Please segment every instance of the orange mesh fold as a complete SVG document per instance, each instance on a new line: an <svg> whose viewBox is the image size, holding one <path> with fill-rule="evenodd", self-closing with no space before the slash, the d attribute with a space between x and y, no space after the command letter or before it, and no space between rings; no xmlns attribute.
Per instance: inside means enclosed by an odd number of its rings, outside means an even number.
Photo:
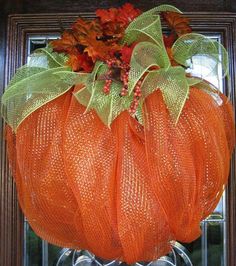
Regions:
<svg viewBox="0 0 236 266"><path fill-rule="evenodd" d="M72 90L45 105L26 118L19 127L15 136L8 126L6 132L9 158L17 188L19 201L24 213L33 229L39 236L56 245L78 249L87 249L105 259L120 259L128 263L139 261L149 261L166 254L170 249L170 240L189 242L197 238L200 234L199 222L213 211L221 196L228 177L230 157L234 146L235 130L232 107L223 94L213 97L205 92L191 87L190 97L185 106L177 126L172 122L160 91L153 92L144 102L144 125L142 126L126 112L117 117L110 129L103 124L93 110L84 115L85 108L72 97Z"/></svg>

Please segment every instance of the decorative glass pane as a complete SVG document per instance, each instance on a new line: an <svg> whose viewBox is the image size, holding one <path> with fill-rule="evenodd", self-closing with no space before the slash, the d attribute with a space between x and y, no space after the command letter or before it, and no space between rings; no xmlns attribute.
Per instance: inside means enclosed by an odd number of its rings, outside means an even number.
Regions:
<svg viewBox="0 0 236 266"><path fill-rule="evenodd" d="M218 220L224 220L226 218L225 207L225 193L224 193L221 199L213 213L206 219L209 220L213 220L211 219Z"/></svg>
<svg viewBox="0 0 236 266"><path fill-rule="evenodd" d="M26 221L25 224L25 241L24 250L25 248L24 257L24 266L37 266L42 265L42 240L37 236L35 234L30 227Z"/></svg>
<svg viewBox="0 0 236 266"><path fill-rule="evenodd" d="M224 222L208 222L207 225L207 250L208 248L207 257L207 261L208 265L221 265L221 266L225 265L224 243Z"/></svg>
<svg viewBox="0 0 236 266"><path fill-rule="evenodd" d="M184 244L184 245L190 253L190 257L191 261L194 266L199 266L203 265L202 262L203 257L202 246L202 239L201 237L199 238L193 242L188 244Z"/></svg>

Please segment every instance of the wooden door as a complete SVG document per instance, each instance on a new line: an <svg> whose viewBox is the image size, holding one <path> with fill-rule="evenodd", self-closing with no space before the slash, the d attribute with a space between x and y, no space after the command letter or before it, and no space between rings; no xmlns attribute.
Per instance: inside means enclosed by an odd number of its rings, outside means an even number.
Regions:
<svg viewBox="0 0 236 266"><path fill-rule="evenodd" d="M2 8L0 34L0 88L2 93L10 78L17 68L23 64L30 49L30 40L38 36L51 37L60 34L61 26L68 27L78 16L93 17L95 8L103 8L110 7L111 1L84 1L84 2L68 0L62 1L19 1L14 0L3 3ZM234 40L236 40L236 12L236 3L232 0L205 1L203 0L196 3L187 0L177 1L129 1L144 10L163 3L173 4L184 11L188 11L187 16L191 18L191 24L194 30L206 34L219 35L229 52L230 58L230 70L232 77L231 83L225 84L226 92L229 87L233 88L231 97L235 108L235 86L236 48ZM19 208L14 184L11 177L6 156L6 149L4 139L4 124L1 122L1 184L0 188L1 204L0 210L1 224L0 235L1 239L0 250L0 265L5 266L18 266L23 265L24 249L24 218ZM235 157L232 159L230 180L227 190L227 240L228 266L236 265L236 259L234 253L236 249L236 188L235 165ZM118 6L127 1L112 1L112 6Z"/></svg>

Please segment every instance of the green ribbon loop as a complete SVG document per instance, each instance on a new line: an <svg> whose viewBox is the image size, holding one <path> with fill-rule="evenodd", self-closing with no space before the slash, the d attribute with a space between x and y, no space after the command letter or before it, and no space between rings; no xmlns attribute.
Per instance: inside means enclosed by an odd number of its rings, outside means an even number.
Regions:
<svg viewBox="0 0 236 266"><path fill-rule="evenodd" d="M69 59L64 55L52 52L51 47L43 49L39 49L29 58L29 62L21 68L18 69L15 75L9 84L1 100L1 109L2 115L6 121L12 128L15 132L22 121L33 112L45 104L60 96L72 87L76 79L75 73L73 73L74 78L69 82L65 75L68 73L72 73L70 68L65 66L65 62Z"/></svg>
<svg viewBox="0 0 236 266"><path fill-rule="evenodd" d="M133 21L130 23L125 32L124 43L130 44L134 42L144 41L143 40L142 38L148 39L147 40L155 42L157 45L164 46L163 40L162 37L162 30L161 26L160 15L159 17L160 12L170 11L172 12L181 13L181 11L174 7L170 5L161 5L159 6L154 8L142 14Z"/></svg>
<svg viewBox="0 0 236 266"><path fill-rule="evenodd" d="M84 88L73 94L79 102L86 107L87 107L85 112L89 111L89 109L95 109L98 115L102 121L105 125L110 126L113 120L123 111L129 108L130 104L132 100L132 96L121 97L120 94L123 84L118 81L112 81L110 89L110 93L106 95L103 90L105 84L105 80L104 76L108 70L108 66L102 62L98 61L96 64L92 73L88 77L87 81L84 82Z"/></svg>
<svg viewBox="0 0 236 266"><path fill-rule="evenodd" d="M142 89L142 103L146 97L159 88L161 90L165 103L176 124L178 120L188 96L189 92L189 85L186 78L185 70L181 67L170 67L168 70L162 69L155 71L150 72L145 78L142 84L141 91Z"/></svg>
<svg viewBox="0 0 236 266"><path fill-rule="evenodd" d="M190 33L182 36L178 38L172 47L172 51L175 61L182 65L186 67L191 67L192 61L194 61L194 65L200 68L204 68L204 73L202 73L201 78L204 79L210 76L218 76L218 67L221 66L223 71L223 77L228 76L229 72L229 63L228 54L226 50L222 44L203 35L195 33Z"/></svg>
<svg viewBox="0 0 236 266"><path fill-rule="evenodd" d="M168 57L167 54L163 53L163 47L160 47L160 46L150 42L139 42L135 47L132 54L130 65L129 78L129 82L128 87L129 95L131 94L135 86L138 81L143 75L146 72L152 67L155 67L167 69L170 67L170 62Z"/></svg>
<svg viewBox="0 0 236 266"><path fill-rule="evenodd" d="M61 79L59 79L57 75L60 75L60 71L62 73L67 70L67 67L60 67L58 68L50 69L38 72L37 74L34 74L29 77L16 82L7 89L2 98L2 114L6 121L13 129L15 131L22 121L33 112L39 108L43 105L49 102L63 94L71 88L71 84L69 84ZM55 72L57 73L55 76Z"/></svg>

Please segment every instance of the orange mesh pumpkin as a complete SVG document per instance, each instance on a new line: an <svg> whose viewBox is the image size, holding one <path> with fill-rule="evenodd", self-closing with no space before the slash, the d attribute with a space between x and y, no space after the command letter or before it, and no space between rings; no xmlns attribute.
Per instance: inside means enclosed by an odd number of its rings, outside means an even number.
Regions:
<svg viewBox="0 0 236 266"><path fill-rule="evenodd" d="M18 128L16 136L8 126L6 134L10 162L17 187L19 201L24 213L35 232L41 237L56 245L80 249L87 249L99 256L106 259L118 258L129 263L152 260L165 254L170 250L169 240L189 242L200 236L200 221L209 215L214 209L222 194L229 172L229 161L234 145L234 124L232 108L225 96L221 94L217 97L196 88L190 88L190 95L176 126L171 118L164 102L160 91L156 91L146 98L144 105L144 125L142 126L125 111L114 120L110 129L102 123L94 110L84 114L85 109L72 95L72 90L43 106L26 118Z"/></svg>

